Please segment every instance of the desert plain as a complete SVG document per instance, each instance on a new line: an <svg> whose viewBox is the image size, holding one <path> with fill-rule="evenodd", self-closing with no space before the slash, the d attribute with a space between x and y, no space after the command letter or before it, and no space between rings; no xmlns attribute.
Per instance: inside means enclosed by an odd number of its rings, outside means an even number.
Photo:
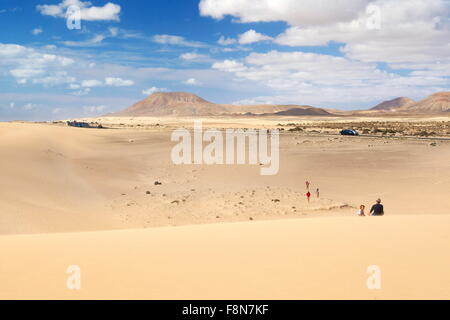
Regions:
<svg viewBox="0 0 450 320"><path fill-rule="evenodd" d="M104 129L69 128L64 122L46 123L0 122L1 172L0 207L0 299L375 299L450 299L450 121L448 117L377 117L347 116L339 117L289 116L195 117L127 117L123 116L76 120L103 125ZM176 165L171 161L172 132L178 128L192 129L194 120L202 120L204 127L222 130L229 128L280 130L280 158L278 175L266 176L260 174L261 165ZM384 217L360 217L355 214L361 204L366 205L366 214L377 198L381 198L386 212ZM74 265L81 269L81 290L69 290L67 268ZM381 272L381 287L373 290L367 287L370 266L377 266ZM340 136L339 131L345 128L355 128L364 134L356 137ZM305 181L311 181L311 202L307 202Z"/></svg>

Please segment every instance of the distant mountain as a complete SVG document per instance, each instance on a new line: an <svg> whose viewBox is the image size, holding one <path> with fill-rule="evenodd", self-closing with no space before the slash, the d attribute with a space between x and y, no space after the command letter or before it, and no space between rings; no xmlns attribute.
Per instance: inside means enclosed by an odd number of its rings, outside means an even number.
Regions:
<svg viewBox="0 0 450 320"><path fill-rule="evenodd" d="M409 112L413 113L430 114L434 114L446 112L450 112L450 92L441 92L432 95L416 103L411 105L407 105L399 109L399 111Z"/></svg>
<svg viewBox="0 0 450 320"><path fill-rule="evenodd" d="M363 115L370 115L421 114L438 114L446 112L450 112L450 92L442 92L434 94L418 102L405 97L398 98L381 103L370 110L348 111L341 111L329 109L317 108L312 106L296 105L240 105L218 104L210 102L194 94L182 92L161 92L154 94L124 110L106 116L123 116L134 117L147 116L152 117L175 116L277 116L300 116Z"/></svg>
<svg viewBox="0 0 450 320"><path fill-rule="evenodd" d="M370 110L374 111L383 110L391 110L400 108L405 107L409 105L411 105L415 103L415 101L409 98L403 97L399 97L401 98L392 99L394 100L385 101L370 109Z"/></svg>
<svg viewBox="0 0 450 320"><path fill-rule="evenodd" d="M275 115L284 116L295 116L312 115L316 115L314 116L321 115L325 116L328 115L332 115L331 113L323 109L314 107L295 107L297 108L292 108L288 110L274 113Z"/></svg>
<svg viewBox="0 0 450 320"><path fill-rule="evenodd" d="M359 111L360 114L364 114L380 112L392 114L438 114L446 112L450 112L450 92L441 92L432 95L418 102L414 102L413 100L404 97L386 101L367 111Z"/></svg>
<svg viewBox="0 0 450 320"><path fill-rule="evenodd" d="M284 105L253 105L249 106L237 105L215 104L193 94L182 92L161 92L155 93L143 100L122 111L107 115L110 116L129 116L133 117L146 116L209 116L232 115L251 115L255 116L260 115L271 115L288 116L303 115L320 116L331 115L331 113L323 109L310 106Z"/></svg>
<svg viewBox="0 0 450 320"><path fill-rule="evenodd" d="M155 93L143 100L122 111L112 115L117 116L191 116L220 114L226 111L225 109L220 106L207 101L193 94L180 92L172 92L168 93L158 92L160 93Z"/></svg>

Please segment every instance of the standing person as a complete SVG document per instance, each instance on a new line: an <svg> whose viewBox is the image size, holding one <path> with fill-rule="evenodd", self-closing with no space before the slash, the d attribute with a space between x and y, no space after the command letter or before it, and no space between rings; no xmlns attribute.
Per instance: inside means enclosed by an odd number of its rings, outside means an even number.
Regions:
<svg viewBox="0 0 450 320"><path fill-rule="evenodd" d="M309 190L306 195L308 202L309 204L310 202L311 192L310 194Z"/></svg>
<svg viewBox="0 0 450 320"><path fill-rule="evenodd" d="M310 182L308 181L305 182L306 186L306 188L309 192L310 186Z"/></svg>
<svg viewBox="0 0 450 320"><path fill-rule="evenodd" d="M361 205L359 210L357 211L357 215L360 216L365 216L365 211L364 213L365 209L365 205Z"/></svg>
<svg viewBox="0 0 450 320"><path fill-rule="evenodd" d="M373 216L384 216L384 207L381 203L381 199L377 199L376 202L377 203L373 205L370 211L370 215Z"/></svg>
<svg viewBox="0 0 450 320"><path fill-rule="evenodd" d="M318 187L316 190L316 193L317 199L320 199L320 191Z"/></svg>

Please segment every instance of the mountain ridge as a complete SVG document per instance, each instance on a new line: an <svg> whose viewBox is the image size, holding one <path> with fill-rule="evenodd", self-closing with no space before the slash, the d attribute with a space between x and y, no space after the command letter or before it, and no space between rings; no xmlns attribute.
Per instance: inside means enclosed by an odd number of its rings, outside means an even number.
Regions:
<svg viewBox="0 0 450 320"><path fill-rule="evenodd" d="M312 106L294 105L273 105L269 104L251 105L216 104L208 101L192 93L180 92L159 92L153 94L141 101L122 111L107 115L110 116L211 116L234 115L276 115L282 113L279 115L294 115L290 113L306 115L313 115L322 116L331 115L333 114L322 108L317 108Z"/></svg>
<svg viewBox="0 0 450 320"><path fill-rule="evenodd" d="M443 91L433 94L417 102L407 97L401 97L385 101L372 108L367 110L351 111L344 111L325 108L320 108L307 105L280 105L270 104L248 105L217 104L206 100L194 94L185 92L157 92L138 102L124 110L106 115L115 117L126 116L138 117L149 116L251 116L326 116L353 115L382 115L387 114L391 115L414 114L438 114L450 112L450 92Z"/></svg>

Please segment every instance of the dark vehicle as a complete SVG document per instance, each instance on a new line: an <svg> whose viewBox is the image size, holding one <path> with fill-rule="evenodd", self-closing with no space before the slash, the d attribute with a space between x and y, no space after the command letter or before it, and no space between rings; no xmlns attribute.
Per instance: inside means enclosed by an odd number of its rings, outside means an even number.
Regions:
<svg viewBox="0 0 450 320"><path fill-rule="evenodd" d="M347 130L343 130L339 133L342 135L353 136L359 136L359 133L355 130L349 129L345 129Z"/></svg>
<svg viewBox="0 0 450 320"><path fill-rule="evenodd" d="M67 124L68 126L82 128L91 128L90 124L82 122L73 121L73 122L68 121Z"/></svg>
<svg viewBox="0 0 450 320"><path fill-rule="evenodd" d="M96 128L101 129L105 128L100 124L94 123L89 124L89 123L74 121L67 121L67 125L71 127L84 128Z"/></svg>

